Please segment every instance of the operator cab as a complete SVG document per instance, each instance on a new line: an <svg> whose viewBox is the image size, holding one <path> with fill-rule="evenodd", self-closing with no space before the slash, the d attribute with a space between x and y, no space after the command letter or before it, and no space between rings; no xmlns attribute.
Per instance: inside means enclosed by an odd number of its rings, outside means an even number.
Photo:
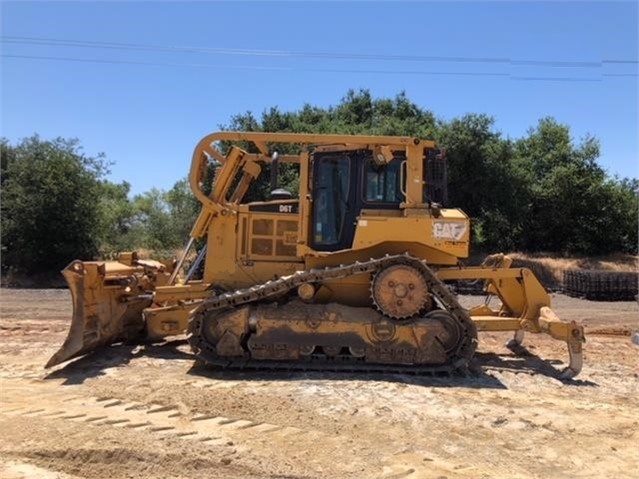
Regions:
<svg viewBox="0 0 639 479"><path fill-rule="evenodd" d="M406 199L406 158L404 152L393 152L393 156L386 163L375 159L373 150L363 150L316 152L313 156L312 176L313 206L310 241L313 250L332 252L352 247L357 221L363 210L373 211L386 210L388 215L399 214ZM424 203L428 205L436 203L440 205L446 202L447 190L446 185L447 179L445 158L441 150L428 150L424 158L424 170L425 174Z"/></svg>

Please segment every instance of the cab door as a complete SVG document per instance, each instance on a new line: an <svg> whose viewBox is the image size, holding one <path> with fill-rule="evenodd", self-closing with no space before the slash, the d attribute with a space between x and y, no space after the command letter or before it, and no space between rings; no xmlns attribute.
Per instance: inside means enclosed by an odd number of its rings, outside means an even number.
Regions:
<svg viewBox="0 0 639 479"><path fill-rule="evenodd" d="M356 162L348 153L340 152L315 153L313 160L313 170L312 191L313 197L310 230L310 243L312 248L317 251L335 251L350 248L353 242L356 218L358 212L356 208L357 182Z"/></svg>

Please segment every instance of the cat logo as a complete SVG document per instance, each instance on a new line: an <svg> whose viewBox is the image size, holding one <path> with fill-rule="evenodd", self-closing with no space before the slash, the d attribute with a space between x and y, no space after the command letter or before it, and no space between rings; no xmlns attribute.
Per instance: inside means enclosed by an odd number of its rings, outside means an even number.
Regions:
<svg viewBox="0 0 639 479"><path fill-rule="evenodd" d="M440 221L433 221L433 237L438 240L449 240L458 241L463 238L467 230L467 223L463 221Z"/></svg>

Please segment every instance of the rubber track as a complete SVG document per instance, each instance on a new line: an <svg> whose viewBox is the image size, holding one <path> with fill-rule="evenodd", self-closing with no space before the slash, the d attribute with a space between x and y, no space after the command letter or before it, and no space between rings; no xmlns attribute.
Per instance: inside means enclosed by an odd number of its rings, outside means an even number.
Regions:
<svg viewBox="0 0 639 479"><path fill-rule="evenodd" d="M189 343L198 358L209 364L232 369L279 370L377 372L446 375L458 371L465 371L477 345L477 330L468 313L459 303L447 287L424 262L407 254L388 256L363 262L298 272L291 275L248 288L222 294L205 300L192 314L189 323ZM314 355L299 361L230 360L217 356L214 345L209 344L201 333L201 324L209 313L262 301L287 293L304 283L316 283L328 280L345 278L354 275L375 273L386 267L397 264L407 265L419 270L424 277L431 292L462 327L463 335L457 350L453 353L449 362L441 365L392 365L366 363L363 358L355 358L346 355L329 358L323 355Z"/></svg>

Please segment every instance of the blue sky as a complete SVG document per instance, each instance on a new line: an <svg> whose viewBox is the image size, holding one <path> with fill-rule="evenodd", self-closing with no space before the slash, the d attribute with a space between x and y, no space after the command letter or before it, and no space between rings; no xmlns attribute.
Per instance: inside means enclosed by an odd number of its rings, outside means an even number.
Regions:
<svg viewBox="0 0 639 479"><path fill-rule="evenodd" d="M612 175L638 177L637 2L279 2L1 2L1 135L13 142L37 132L42 138L78 137L88 155L103 152L114 162L110 180L131 182L134 194L156 187L168 189L188 172L192 150L200 138L227 123L234 114L251 111L258 115L271 106L293 111L307 103L324 107L337 104L349 88L368 88L375 97L391 97L404 90L411 100L446 120L470 112L490 114L496 118L496 128L505 135L517 139L546 115L569 125L576 141L589 133L600 139L602 147L601 165ZM17 37L179 47L171 51L93 48L16 42ZM425 61L423 57L509 58L512 62L471 62ZM577 66L520 65L517 60L584 62ZM98 60L106 63L17 58L8 55ZM327 58L267 54L263 52L330 53ZM201 47L224 52L190 53L180 47ZM389 56L393 59L355 59L351 55ZM257 55L239 54L239 50L261 50ZM396 56L417 56L422 60L399 60ZM563 78L552 82L538 78Z"/></svg>

